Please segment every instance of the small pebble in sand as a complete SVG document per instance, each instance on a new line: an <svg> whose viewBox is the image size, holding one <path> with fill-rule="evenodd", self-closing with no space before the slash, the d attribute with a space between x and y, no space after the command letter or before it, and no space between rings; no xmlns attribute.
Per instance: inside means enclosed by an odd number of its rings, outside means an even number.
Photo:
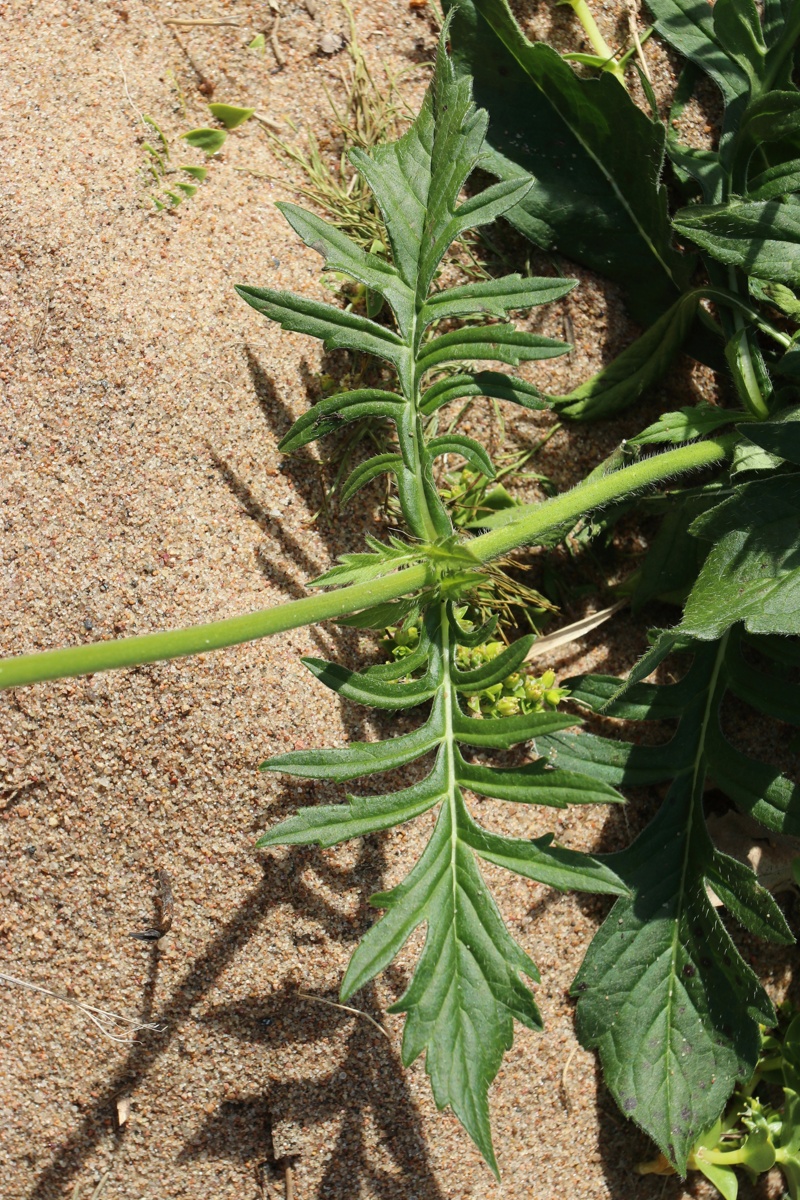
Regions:
<svg viewBox="0 0 800 1200"><path fill-rule="evenodd" d="M324 55L331 56L339 52L344 46L345 42L341 34L330 32L324 32L320 38L318 44L319 52Z"/></svg>

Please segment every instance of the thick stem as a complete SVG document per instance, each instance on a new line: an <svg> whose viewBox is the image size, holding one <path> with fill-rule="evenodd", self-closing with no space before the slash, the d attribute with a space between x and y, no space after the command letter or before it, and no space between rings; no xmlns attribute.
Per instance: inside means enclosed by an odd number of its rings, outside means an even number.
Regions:
<svg viewBox="0 0 800 1200"><path fill-rule="evenodd" d="M0 690L63 677L72 677L195 654L236 645L323 620L345 616L381 603L389 602L424 588L432 580L429 566L420 564L373 581L298 600L247 615L180 630L92 644L11 658L0 662ZM706 467L723 460L734 447L738 435L732 434L657 454L611 474L583 484L544 503L521 507L513 520L501 528L479 536L466 545L481 564L538 539L553 528L626 495L659 482L682 471Z"/></svg>
<svg viewBox="0 0 800 1200"><path fill-rule="evenodd" d="M305 625L350 614L400 597L423 587L429 582L430 574L427 565L417 565L376 580L305 598L241 616L183 629L36 653L0 661L0 690L46 680L77 676L202 653L255 640Z"/></svg>
<svg viewBox="0 0 800 1200"><path fill-rule="evenodd" d="M469 545L470 552L482 563L501 556L540 537L550 529L568 521L575 520L586 512L600 508L615 500L684 471L706 467L723 460L731 451L739 436L732 434L684 446L648 457L616 472L579 485L572 490L540 504L525 506L506 524L474 539Z"/></svg>

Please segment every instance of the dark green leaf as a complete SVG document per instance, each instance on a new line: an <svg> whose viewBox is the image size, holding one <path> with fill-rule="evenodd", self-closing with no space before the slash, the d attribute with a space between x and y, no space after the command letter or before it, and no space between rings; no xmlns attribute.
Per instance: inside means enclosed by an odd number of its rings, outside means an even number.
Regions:
<svg viewBox="0 0 800 1200"><path fill-rule="evenodd" d="M646 388L662 380L672 359L683 343L694 319L698 307L699 293L689 292L679 300L641 336L597 374L565 396L550 397L554 407L559 413L576 420L596 419L609 416L627 407L636 401Z"/></svg>
<svg viewBox="0 0 800 1200"><path fill-rule="evenodd" d="M589 675L576 680L569 679L564 683L570 690L570 701L585 705L595 712L601 712L605 715L628 720L659 720L679 718L697 691L697 680L703 669L696 666L691 668L680 682L667 685L635 683L622 689L622 681L614 677L595 675Z"/></svg>
<svg viewBox="0 0 800 1200"><path fill-rule="evenodd" d="M790 161L781 163L767 168L749 180L747 188L748 198L755 201L770 201L800 190L800 157Z"/></svg>
<svg viewBox="0 0 800 1200"><path fill-rule="evenodd" d="M718 719L713 719L708 725L706 747L708 769L718 787L733 800L737 807L774 832L800 836L800 786L782 775L774 766L754 760L735 748L722 733Z"/></svg>
<svg viewBox="0 0 800 1200"><path fill-rule="evenodd" d="M431 295L421 310L419 320L426 326L435 321L480 313L501 319L513 310L526 310L537 305L551 302L562 297L576 286L576 281L562 278L524 278L516 273L501 278L474 282Z"/></svg>
<svg viewBox="0 0 800 1200"><path fill-rule="evenodd" d="M659 783L686 767L688 760L688 748L675 739L664 746L641 746L618 740L612 741L589 734L552 734L537 738L536 748L539 753L549 755L551 763L560 769L586 774L612 787L631 787Z"/></svg>
<svg viewBox="0 0 800 1200"><path fill-rule="evenodd" d="M541 1029L541 1018L521 973L538 982L536 965L511 938L477 868L471 849L462 838L471 823L457 793L453 804L443 804L433 836L421 858L407 879L389 893L373 897L373 904L389 910L367 933L353 956L341 989L344 1001L388 964L420 923L428 922L425 944L409 988L390 1011L408 1013L403 1040L403 1061L409 1065L423 1050L437 1107L451 1106L495 1172L497 1167L491 1140L486 1089L498 1071L503 1054L511 1046L513 1018L534 1029Z"/></svg>
<svg viewBox="0 0 800 1200"><path fill-rule="evenodd" d="M800 686L757 669L745 660L735 638L726 658L726 678L729 688L743 700L761 712L791 724L800 725Z"/></svg>
<svg viewBox="0 0 800 1200"><path fill-rule="evenodd" d="M437 337L426 343L419 355L418 366L420 374L439 364L459 360L489 360L500 361L515 365L523 361L552 358L566 353L568 348L564 343L541 335L516 330L512 324L465 327Z"/></svg>
<svg viewBox="0 0 800 1200"><path fill-rule="evenodd" d="M498 836L481 829L472 823L465 832L465 839L482 858L531 879L562 891L574 889L602 894L623 895L629 890L609 867L585 854L552 845L552 834L529 841Z"/></svg>
<svg viewBox="0 0 800 1200"><path fill-rule="evenodd" d="M709 75L718 85L726 101L729 102L749 89L749 74L726 48L715 25L712 6L697 0L647 0L647 6L656 18L655 25L658 32L672 45Z"/></svg>
<svg viewBox="0 0 800 1200"><path fill-rule="evenodd" d="M618 803L624 800L615 789L584 775L552 768L544 758L516 768L492 768L468 762L459 754L456 760L457 777L460 785L480 795L517 803L538 804L548 807L564 808L570 804Z"/></svg>
<svg viewBox="0 0 800 1200"><path fill-rule="evenodd" d="M327 779L336 782L346 782L362 777L395 769L409 764L440 744L443 734L442 718L434 712L429 720L411 733L372 743L354 742L341 749L316 749L291 752L273 757L262 764L261 769L307 778Z"/></svg>
<svg viewBox="0 0 800 1200"><path fill-rule="evenodd" d="M403 461L399 454L385 453L373 457L358 466L350 475L342 488L341 497L341 505L346 505L356 492L377 476L388 472L396 475L401 468Z"/></svg>
<svg viewBox="0 0 800 1200"><path fill-rule="evenodd" d="M370 353L397 365L406 351L402 340L393 332L364 317L291 293L237 285L235 289L240 296L257 311L280 324L283 328L319 338L328 349L340 348Z"/></svg>
<svg viewBox="0 0 800 1200"><path fill-rule="evenodd" d="M271 828L256 844L260 847L283 845L307 845L314 844L327 847L408 821L426 811L441 799L446 785L446 773L443 755L440 751L434 770L420 782L400 791L383 795L360 797L348 797L348 805L326 805L300 809L296 815Z"/></svg>
<svg viewBox="0 0 800 1200"><path fill-rule="evenodd" d="M558 730L579 724L579 719L554 712L544 712L497 718L471 718L459 712L453 715L454 736L460 743L473 746L503 749L550 734Z"/></svg>
<svg viewBox="0 0 800 1200"><path fill-rule="evenodd" d="M689 533L690 527L699 514L705 511L720 498L715 492L695 494L690 492L682 495L678 493L668 496L666 510L657 533L648 550L637 581L633 601L633 612L639 612L650 600L657 598L681 604L695 582L708 548Z"/></svg>
<svg viewBox="0 0 800 1200"><path fill-rule="evenodd" d="M484 152L483 165L501 179L533 176L533 185L521 203L505 215L527 236L544 249L557 250L622 284L635 305L651 319L675 300L687 277L686 266L671 246L665 192L659 183L664 151L664 125L647 119L616 80L605 74L600 79L581 79L549 46L527 42L504 0L466 0L455 7L451 42L457 71L474 77L475 99L489 111L488 152Z"/></svg>
<svg viewBox="0 0 800 1200"><path fill-rule="evenodd" d="M792 286L800 276L800 211L778 200L760 201L731 200L726 204L697 206L681 209L673 221L676 230L725 265L738 267L750 274Z"/></svg>
<svg viewBox="0 0 800 1200"><path fill-rule="evenodd" d="M576 979L578 1036L585 1047L600 1050L606 1083L623 1112L644 1128L680 1173L685 1173L687 1157L697 1137L718 1118L737 1080L748 1080L756 1064L760 1042L757 1022L772 1023L774 1010L765 992L739 954L709 900L705 884L714 852L702 821L702 786L692 788L690 774L674 783L667 803L624 856L615 856L614 866L634 890L634 898L619 900L592 943Z"/></svg>
<svg viewBox="0 0 800 1200"><path fill-rule="evenodd" d="M279 444L278 449L283 453L290 453L339 428L341 423L372 416L384 416L397 421L406 404L404 398L400 395L377 389L360 389L355 391L340 393L320 400L297 420Z"/></svg>
<svg viewBox="0 0 800 1200"><path fill-rule="evenodd" d="M748 424L746 430L747 438L770 453L781 459L800 465L800 408L793 408L780 413L775 420L761 423Z"/></svg>
<svg viewBox="0 0 800 1200"><path fill-rule="evenodd" d="M493 479L496 473L490 458L484 448L476 441L463 435L452 433L432 439L427 445L427 450L432 459L443 455L452 454L465 458L475 469L483 474L489 479Z"/></svg>
<svg viewBox="0 0 800 1200"><path fill-rule="evenodd" d="M688 600L680 629L704 640L718 637L736 621L743 620L747 629L757 633L800 633L800 475L789 475L740 485L732 497L695 521L691 529L697 536L714 543Z"/></svg>
<svg viewBox="0 0 800 1200"><path fill-rule="evenodd" d="M390 709L399 709L413 707L432 697L437 692L438 680L429 674L407 682L381 681L361 672L350 671L340 665L304 656L301 660L323 684L352 702Z"/></svg>
<svg viewBox="0 0 800 1200"><path fill-rule="evenodd" d="M701 401L695 406L664 414L656 422L627 442L632 445L644 445L668 442L678 444L706 436L727 424L742 418L739 412L732 412Z"/></svg>
<svg viewBox="0 0 800 1200"><path fill-rule="evenodd" d="M503 373L491 371L481 371L445 377L435 383L425 391L420 406L421 412L427 416L432 414L444 405L454 400L471 396L484 396L516 403L525 408L538 410L547 407L547 402L533 385Z"/></svg>
<svg viewBox="0 0 800 1200"><path fill-rule="evenodd" d="M393 265L376 255L368 253L343 232L317 216L295 205L284 202L276 205L305 243L323 256L326 270L340 271L359 281L383 297L391 306L402 334L406 336L410 329L414 314L414 295Z"/></svg>
<svg viewBox="0 0 800 1200"><path fill-rule="evenodd" d="M722 46L734 61L738 63L749 79L751 87L755 88L763 76L766 53L758 10L753 0L718 0L713 9L714 31Z"/></svg>
<svg viewBox="0 0 800 1200"><path fill-rule="evenodd" d="M752 933L767 940L789 945L794 943L794 938L779 907L769 892L759 884L752 869L737 860L717 851L713 855L707 865L705 874L709 885L731 914L741 925Z"/></svg>
<svg viewBox="0 0 800 1200"><path fill-rule="evenodd" d="M493 686L503 680L522 666L531 647L536 639L536 634L530 634L519 639L488 661L475 668L464 671L454 669L452 673L454 683L459 691L469 693Z"/></svg>

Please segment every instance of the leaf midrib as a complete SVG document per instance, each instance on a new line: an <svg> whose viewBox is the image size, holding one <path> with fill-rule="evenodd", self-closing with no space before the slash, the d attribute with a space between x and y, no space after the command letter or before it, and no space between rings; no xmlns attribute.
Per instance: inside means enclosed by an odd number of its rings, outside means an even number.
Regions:
<svg viewBox="0 0 800 1200"><path fill-rule="evenodd" d="M443 739L445 751L445 768L447 783L447 801L450 817L451 830L450 835L450 863L452 896L453 928L456 944L456 973L458 968L458 903L457 870L458 815L455 795L456 779L455 752L455 736L452 707L454 700L454 691L451 676L451 655L449 622L446 607L442 603L441 610L443 686L445 725Z"/></svg>
<svg viewBox="0 0 800 1200"><path fill-rule="evenodd" d="M724 662L729 632L721 640L708 682L707 696L697 740L697 747L692 765L691 802L688 817L683 859L680 875L679 898L673 926L670 974L667 1002L667 1047L671 1046L671 1034L673 1027L673 1013L677 975L677 956L680 945L680 930L682 922L692 839L691 833L694 822L695 805L702 796L702 790L705 774L705 749L706 733L710 722L714 717L714 706L717 690L717 684ZM665 1071L666 1112L671 1115L672 1107L671 1070Z"/></svg>

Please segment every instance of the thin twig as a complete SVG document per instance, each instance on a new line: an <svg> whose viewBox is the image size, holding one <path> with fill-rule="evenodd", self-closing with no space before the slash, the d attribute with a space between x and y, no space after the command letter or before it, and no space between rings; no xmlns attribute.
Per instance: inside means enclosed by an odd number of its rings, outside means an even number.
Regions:
<svg viewBox="0 0 800 1200"><path fill-rule="evenodd" d="M146 124L144 120L143 114L132 99L128 86L126 74L120 57L116 50L113 50L117 59L123 81L123 86L126 98L142 124Z"/></svg>
<svg viewBox="0 0 800 1200"><path fill-rule="evenodd" d="M49 309L54 293L51 289L46 295L44 305L44 312L40 323L35 333L32 345L33 352L37 352L45 333L49 319Z"/></svg>
<svg viewBox="0 0 800 1200"><path fill-rule="evenodd" d="M8 984L35 991L75 1007L91 1020L104 1035L113 1041L121 1043L130 1043L134 1038L119 1036L107 1028L103 1021L117 1022L133 1027L133 1034L145 1030L162 1033L166 1027L158 1024L146 1023L90 1005L45 987L0 972L0 980Z"/></svg>
<svg viewBox="0 0 800 1200"><path fill-rule="evenodd" d="M636 55L644 75L650 85L652 86L652 79L649 72L646 60L644 56L642 44L639 35L637 25L637 12L634 0L625 0L625 5L627 12L627 18L631 36L636 50Z"/></svg>
<svg viewBox="0 0 800 1200"><path fill-rule="evenodd" d="M330 1001L322 997L299 991L295 993L298 997L317 1002L364 1018L378 1030L387 1040L392 1041L386 1029L367 1013L362 1010L349 1006Z"/></svg>
<svg viewBox="0 0 800 1200"><path fill-rule="evenodd" d="M285 1200L294 1200L294 1174L292 1166L287 1163L285 1167Z"/></svg>
<svg viewBox="0 0 800 1200"><path fill-rule="evenodd" d="M196 76L198 80L198 90L204 96L209 97L213 95L214 89L214 84L205 74L197 64L186 46L173 29L172 36L182 52Z"/></svg>
<svg viewBox="0 0 800 1200"><path fill-rule="evenodd" d="M280 25L281 17L278 12L275 17L269 36L270 44L277 63L280 68L284 67L286 63L286 59L278 41L278 32Z"/></svg>
<svg viewBox="0 0 800 1200"><path fill-rule="evenodd" d="M159 917L156 926L148 930L131 932L128 936L147 942L155 942L159 940L169 932L172 926L174 911L174 901L170 878L166 870L160 869L155 873L159 889L158 899Z"/></svg>
<svg viewBox="0 0 800 1200"><path fill-rule="evenodd" d="M283 126L262 114L255 112L253 115L253 119L264 125L269 129L277 133L283 132Z"/></svg>
<svg viewBox="0 0 800 1200"><path fill-rule="evenodd" d="M110 1177L110 1169L101 1178L91 1195L87 1200L99 1200L100 1197ZM76 1184L72 1194L72 1200L80 1200L82 1186L79 1181Z"/></svg>
<svg viewBox="0 0 800 1200"><path fill-rule="evenodd" d="M572 1104L567 1085L568 1074L573 1060L579 1048L576 1044L572 1050L568 1057L562 1072L560 1084L561 1099L564 1107L569 1115L572 1111Z"/></svg>
<svg viewBox="0 0 800 1200"><path fill-rule="evenodd" d="M110 1177L111 1173L109 1169L101 1179L89 1200L100 1200L100 1197Z"/></svg>
<svg viewBox="0 0 800 1200"><path fill-rule="evenodd" d="M241 27L241 23L229 19L205 18L190 19L173 18L164 20L164 25L183 28L227 26L234 27Z"/></svg>
<svg viewBox="0 0 800 1200"><path fill-rule="evenodd" d="M591 614L549 635L537 639L527 654L525 661L529 661L560 648L582 637L604 623L629 602L627 597L616 602L607 608Z"/></svg>

